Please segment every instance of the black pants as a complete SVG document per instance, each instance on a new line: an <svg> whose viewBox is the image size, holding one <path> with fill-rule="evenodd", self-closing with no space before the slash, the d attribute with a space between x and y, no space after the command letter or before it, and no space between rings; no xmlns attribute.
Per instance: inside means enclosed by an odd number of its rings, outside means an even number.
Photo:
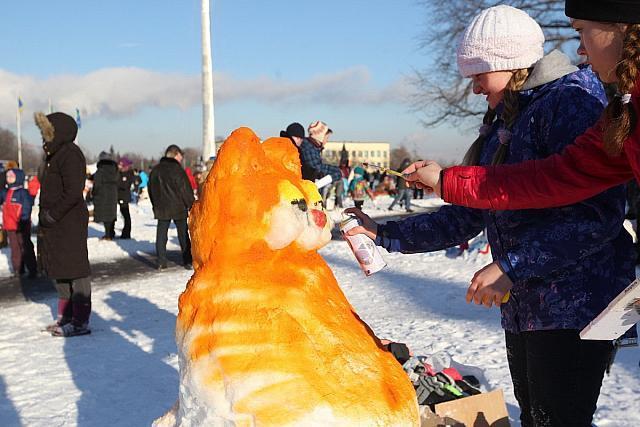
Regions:
<svg viewBox="0 0 640 427"><path fill-rule="evenodd" d="M173 221L176 226L182 254L182 259L184 264L192 264L191 248L191 244L188 233L187 220L186 218L184 219L174 219ZM166 248L168 231L171 221L172 220L158 220L156 239L156 250L159 264L163 265L167 263L166 254Z"/></svg>
<svg viewBox="0 0 640 427"><path fill-rule="evenodd" d="M122 230L121 237L127 239L131 238L131 218L129 208L129 203L124 201L119 201L120 212L124 219L124 226Z"/></svg>
<svg viewBox="0 0 640 427"><path fill-rule="evenodd" d="M581 340L577 330L524 331L516 335L505 331L507 356L516 398L519 403L521 411L520 419L523 427L535 426L540 427L547 426L558 427L571 426L590 427L598 398L605 370L613 348L612 341L599 341Z"/></svg>
<svg viewBox="0 0 640 427"><path fill-rule="evenodd" d="M114 221L104 222L105 233L104 237L112 239L115 238L115 219Z"/></svg>

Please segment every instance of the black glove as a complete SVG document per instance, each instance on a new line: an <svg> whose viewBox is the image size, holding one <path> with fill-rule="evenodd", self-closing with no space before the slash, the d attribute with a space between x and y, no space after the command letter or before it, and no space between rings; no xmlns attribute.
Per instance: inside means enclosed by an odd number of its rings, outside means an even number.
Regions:
<svg viewBox="0 0 640 427"><path fill-rule="evenodd" d="M39 225L45 226L49 226L52 225L57 222L50 214L48 210L44 210L39 212Z"/></svg>

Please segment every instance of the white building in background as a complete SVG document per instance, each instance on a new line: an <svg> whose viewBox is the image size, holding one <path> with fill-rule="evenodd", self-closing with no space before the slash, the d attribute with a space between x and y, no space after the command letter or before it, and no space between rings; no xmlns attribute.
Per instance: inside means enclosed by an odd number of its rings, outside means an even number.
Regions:
<svg viewBox="0 0 640 427"><path fill-rule="evenodd" d="M370 142L348 141L333 141L326 144L322 154L324 160L328 163L338 165L343 147L344 146L349 156L349 163L351 167L365 162L384 167L389 167L390 161L390 144L386 142Z"/></svg>
<svg viewBox="0 0 640 427"><path fill-rule="evenodd" d="M348 141L334 141L326 144L322 154L323 160L330 164L338 165L340 160L343 147L347 150L350 166L356 166L366 162L367 163L374 164L383 167L390 167L390 144L386 142L370 142ZM220 140L215 142L215 150L216 156L224 141Z"/></svg>

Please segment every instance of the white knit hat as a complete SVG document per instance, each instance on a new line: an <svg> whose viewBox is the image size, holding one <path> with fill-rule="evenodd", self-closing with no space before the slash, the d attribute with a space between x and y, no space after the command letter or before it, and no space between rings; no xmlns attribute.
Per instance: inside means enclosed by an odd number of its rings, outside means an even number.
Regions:
<svg viewBox="0 0 640 427"><path fill-rule="evenodd" d="M329 133L333 132L327 125L327 124L321 121L314 121L309 125L308 130L309 137L310 137L318 141L322 142L325 136Z"/></svg>
<svg viewBox="0 0 640 427"><path fill-rule="evenodd" d="M457 51L457 60L460 73L465 77L492 71L501 71L528 68L534 64L543 57L544 34L539 24L525 12L510 6L501 5L486 9L476 16L465 30L460 40Z"/></svg>

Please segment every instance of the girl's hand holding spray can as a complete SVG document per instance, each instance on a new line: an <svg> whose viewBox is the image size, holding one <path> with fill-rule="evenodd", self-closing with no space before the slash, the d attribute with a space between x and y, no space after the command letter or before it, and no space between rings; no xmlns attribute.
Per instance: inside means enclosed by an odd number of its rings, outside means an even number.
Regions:
<svg viewBox="0 0 640 427"><path fill-rule="evenodd" d="M343 214L343 219L340 224L340 229L343 236L348 243L358 262L365 275L369 276L381 270L387 265L374 241L368 236L364 234L360 234L348 235L347 232L352 229L362 225L356 216Z"/></svg>

